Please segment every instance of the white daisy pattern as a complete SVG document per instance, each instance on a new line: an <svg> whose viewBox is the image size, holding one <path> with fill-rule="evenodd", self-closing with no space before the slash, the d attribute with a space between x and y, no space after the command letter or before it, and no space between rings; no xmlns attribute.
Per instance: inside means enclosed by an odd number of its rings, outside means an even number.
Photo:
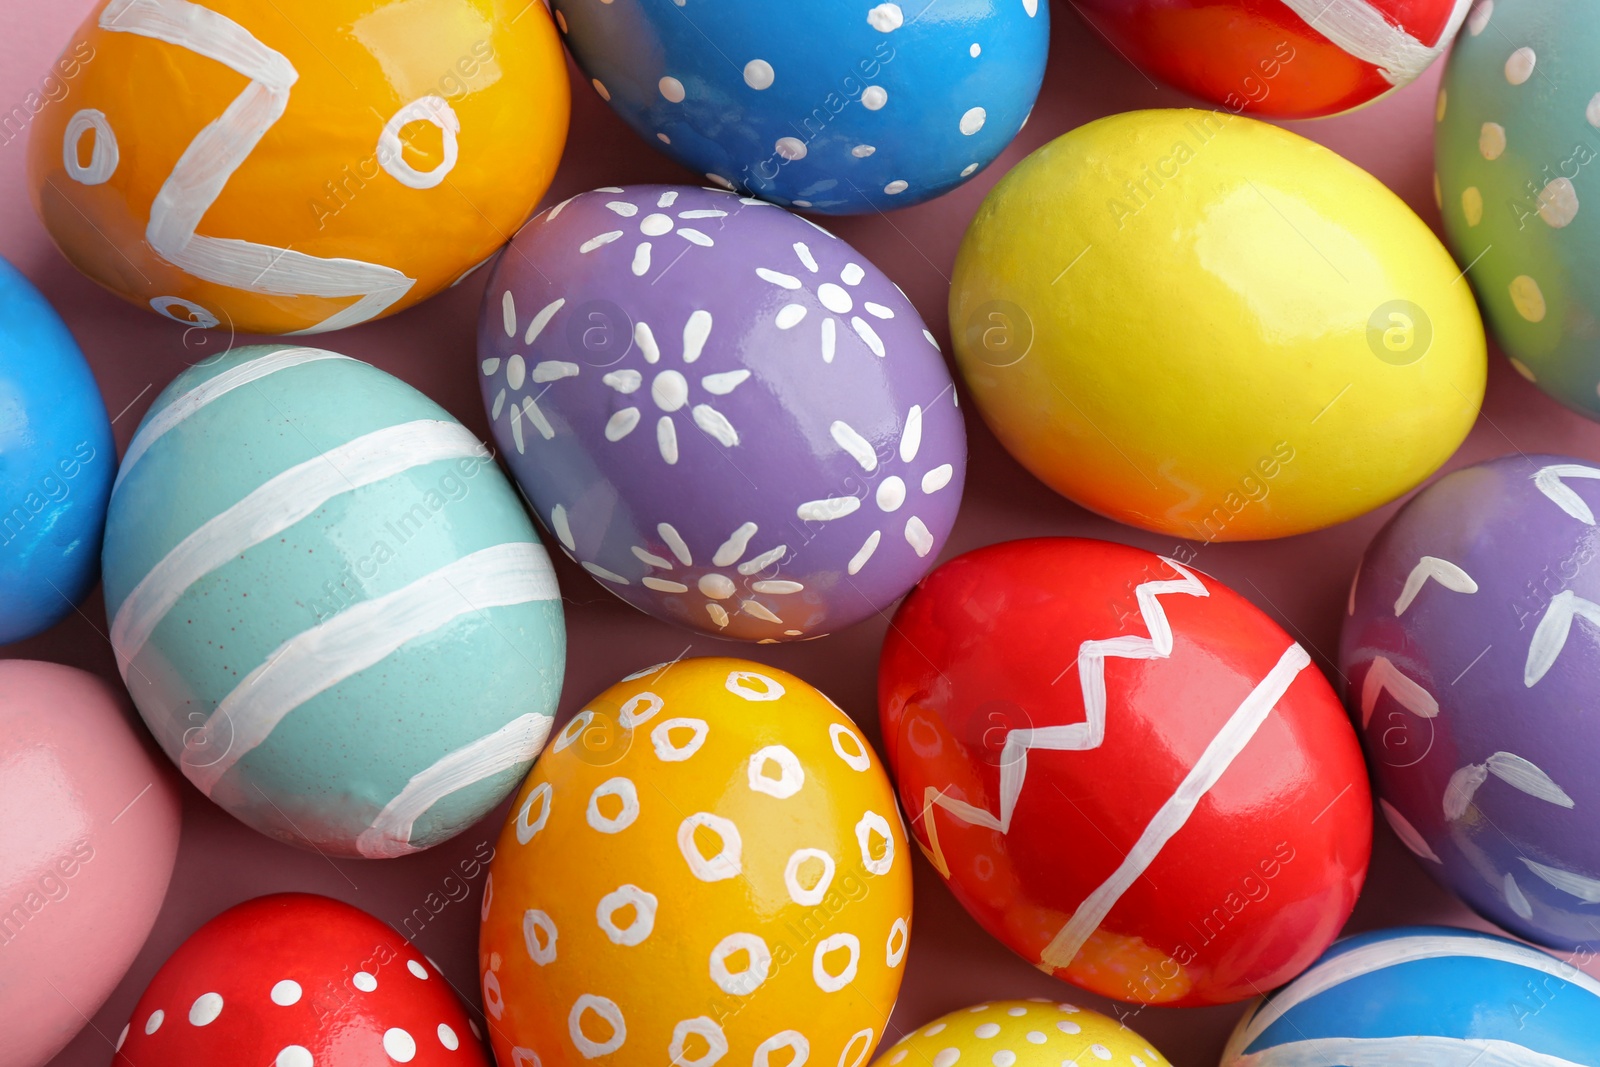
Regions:
<svg viewBox="0 0 1600 1067"><path fill-rule="evenodd" d="M885 341L870 320L892 320L896 315L890 307L851 294L851 289L860 285L867 273L858 262L847 262L839 272L838 281L824 280L817 260L807 242L795 242L790 246L798 265L756 268L756 275L767 284L789 292L809 291L824 310L815 317L819 349L823 362L832 364L838 350L842 322L880 359L887 356ZM799 328L814 316L804 304L790 301L776 312L774 323L778 329L786 331Z"/></svg>
<svg viewBox="0 0 1600 1067"><path fill-rule="evenodd" d="M644 208L628 199L607 200L604 207L620 219L619 228L602 231L584 241L579 247L580 254L588 254L613 242L627 238L629 228L637 229L631 265L633 276L643 277L651 270L656 240L672 234L693 245L705 248L714 247L715 239L698 227L709 221L726 218L728 213L718 208L701 208L678 211L675 219L671 212L679 195L678 190L668 189L660 192L652 209ZM620 194L625 191L614 187L597 191Z"/></svg>
<svg viewBox="0 0 1600 1067"><path fill-rule="evenodd" d="M797 517L804 522L831 522L870 507L881 515L880 523L867 536L846 566L850 576L860 573L877 552L886 528L899 527L905 541L921 559L929 555L937 540L916 509L920 500L945 490L955 479L955 465L950 462L916 465L923 448L923 408L915 404L908 410L894 454L905 468L903 473L887 473L876 451L863 435L845 421L835 420L829 430L834 441L849 455L866 475L879 475L868 504L856 496L832 497L804 502L796 508ZM910 510L902 522L898 515L904 510Z"/></svg>
<svg viewBox="0 0 1600 1067"><path fill-rule="evenodd" d="M786 543L756 552L751 546L760 529L755 522L743 522L710 555L710 568L696 564L696 556L680 532L670 523L659 523L656 530L661 543L650 547L633 545L630 552L651 570L640 583L655 592L694 598L716 629L722 632L740 614L783 628L785 637L803 636L804 629L785 624L783 599L805 591L804 583L767 575L790 553Z"/></svg>
<svg viewBox="0 0 1600 1067"><path fill-rule="evenodd" d="M648 394L640 394L646 387L646 374L634 368L615 369L605 374L602 381L622 398L647 397L656 410L655 433L660 457L671 466L679 460L679 430L675 418L686 409L694 425L725 448L734 448L741 442L737 429L710 401L727 396L749 379L751 372L744 368L701 375L695 379L707 399L694 404L690 373L671 367L659 369L663 356L653 329L642 319L634 324L633 341L649 371ZM710 312L698 309L689 315L682 330L679 359L687 371L701 358L714 324ZM614 411L605 424L604 435L612 444L628 438L646 417L638 404L628 403Z"/></svg>

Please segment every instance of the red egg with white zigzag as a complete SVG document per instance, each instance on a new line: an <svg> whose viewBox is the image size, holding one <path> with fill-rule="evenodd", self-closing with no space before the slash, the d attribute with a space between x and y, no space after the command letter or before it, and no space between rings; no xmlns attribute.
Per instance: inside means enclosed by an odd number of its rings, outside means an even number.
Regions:
<svg viewBox="0 0 1600 1067"><path fill-rule="evenodd" d="M1445 51L1465 17L1470 0L1102 0L1081 0L1081 10L1121 54L1150 74L1235 112L1282 118L1307 118L1331 115L1357 108L1415 80Z"/></svg>
<svg viewBox="0 0 1600 1067"><path fill-rule="evenodd" d="M1181 1006L1234 1002L1287 982L1315 960L1345 924L1365 877L1370 854L1372 803L1359 743L1338 699L1304 648L1246 599L1184 561L1097 540L1053 538L1000 543L951 560L926 577L901 606L884 646L879 681L884 741L915 839L965 907L990 932L1040 969L1102 995L1133 1002Z"/></svg>

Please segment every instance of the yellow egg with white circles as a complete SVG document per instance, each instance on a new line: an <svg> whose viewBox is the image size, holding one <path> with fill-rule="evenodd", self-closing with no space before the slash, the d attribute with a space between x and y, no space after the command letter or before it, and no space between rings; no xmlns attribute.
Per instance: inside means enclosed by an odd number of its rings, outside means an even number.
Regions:
<svg viewBox="0 0 1600 1067"><path fill-rule="evenodd" d="M1068 1003L1036 999L991 1002L955 1011L911 1032L883 1052L871 1067L1024 1067L1168 1067L1169 1062L1139 1035L1115 1019Z"/></svg>

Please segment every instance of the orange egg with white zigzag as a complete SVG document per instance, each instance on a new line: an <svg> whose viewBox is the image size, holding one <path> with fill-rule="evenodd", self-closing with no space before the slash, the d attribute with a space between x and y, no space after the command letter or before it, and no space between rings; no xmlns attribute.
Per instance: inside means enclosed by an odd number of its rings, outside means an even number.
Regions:
<svg viewBox="0 0 1600 1067"><path fill-rule="evenodd" d="M321 332L350 326L401 310L443 289L495 252L530 214L552 179L568 129L569 95L564 54L545 5L459 0L100 0L57 64L68 95L40 113L30 140L29 176L37 211L63 254L90 278L128 300L188 325L261 333Z"/></svg>
<svg viewBox="0 0 1600 1067"><path fill-rule="evenodd" d="M495 1054L504 1067L574 1067L586 1063L668 1062L685 1067L725 1063L771 1067L804 1062L859 1067L867 1062L897 997L910 937L911 868L905 833L887 774L861 730L823 694L793 675L742 659L712 658L677 661L630 676L589 702L557 735L526 781L501 834L484 893L479 964Z"/></svg>

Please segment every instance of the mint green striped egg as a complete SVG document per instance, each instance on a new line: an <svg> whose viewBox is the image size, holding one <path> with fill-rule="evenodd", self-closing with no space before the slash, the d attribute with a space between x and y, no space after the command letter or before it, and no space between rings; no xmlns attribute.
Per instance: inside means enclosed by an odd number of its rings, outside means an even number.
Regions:
<svg viewBox="0 0 1600 1067"><path fill-rule="evenodd" d="M548 735L563 676L565 633L554 573L525 510L482 442L416 389L367 364L320 349L271 345L239 349L182 373L157 399L128 447L112 495L103 558L107 612L119 669L144 719L168 755L200 790L251 827L283 841L341 855L387 858L447 840L491 810L521 781Z"/></svg>

